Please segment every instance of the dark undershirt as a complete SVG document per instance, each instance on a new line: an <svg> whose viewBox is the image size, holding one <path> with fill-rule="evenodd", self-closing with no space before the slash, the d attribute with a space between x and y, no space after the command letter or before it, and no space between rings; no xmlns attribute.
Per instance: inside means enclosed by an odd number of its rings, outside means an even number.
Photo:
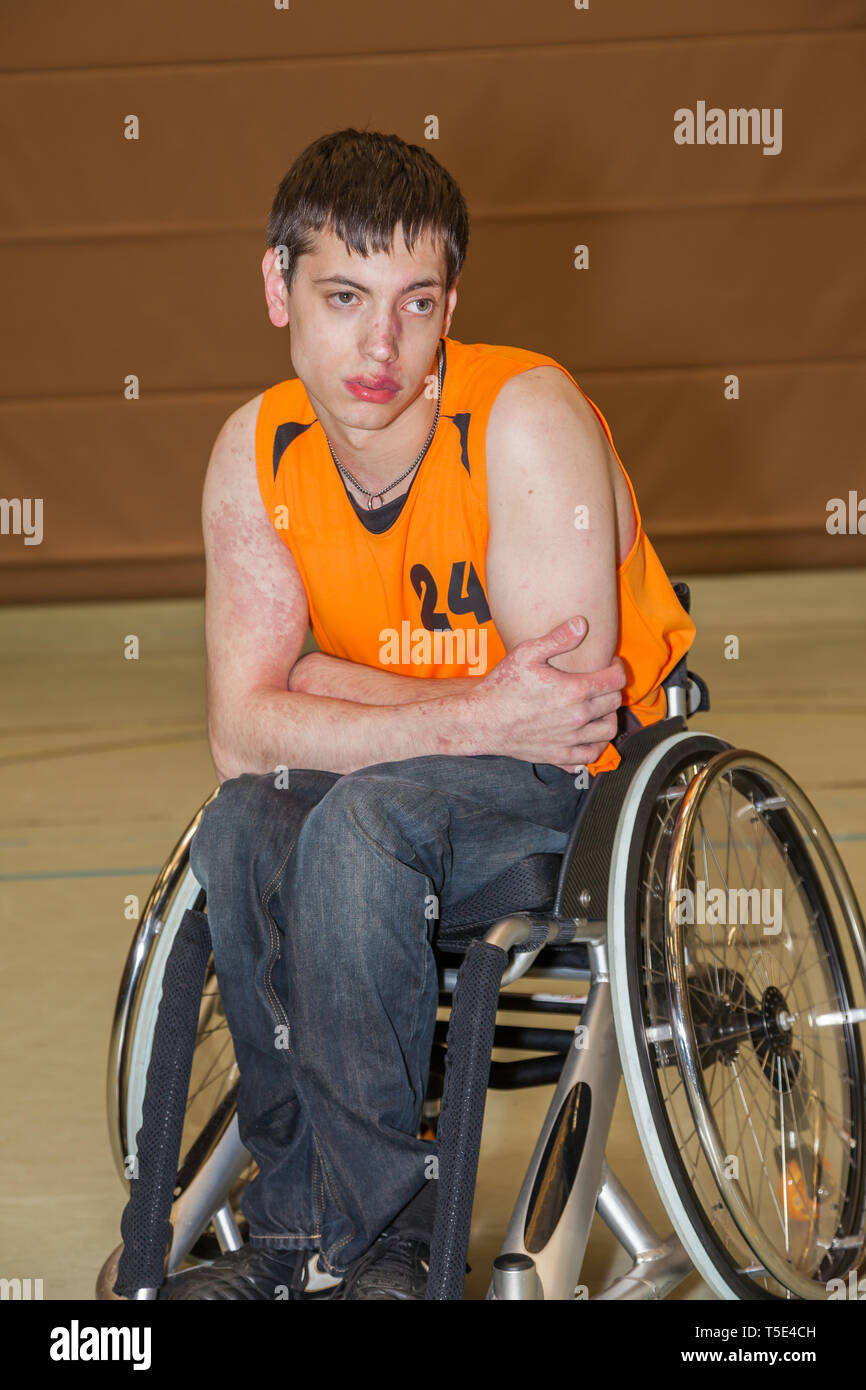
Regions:
<svg viewBox="0 0 866 1390"><path fill-rule="evenodd" d="M397 518L408 495L408 492L372 511L367 508L366 504L361 505L346 487L346 492L360 520L369 531L378 534L389 528Z"/></svg>
<svg viewBox="0 0 866 1390"><path fill-rule="evenodd" d="M396 521L420 471L417 466L410 480L409 486L405 492L374 510L369 510L366 500L360 504L349 490L344 478L339 474L345 490L360 520L369 531L377 534L385 531Z"/></svg>

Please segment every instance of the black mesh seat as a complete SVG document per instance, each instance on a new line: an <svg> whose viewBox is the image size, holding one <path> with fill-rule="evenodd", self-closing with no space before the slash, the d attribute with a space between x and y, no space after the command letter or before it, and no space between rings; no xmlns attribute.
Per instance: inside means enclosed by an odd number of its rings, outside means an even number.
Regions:
<svg viewBox="0 0 866 1390"><path fill-rule="evenodd" d="M439 949L458 951L464 949L478 936L503 916L519 910L550 910L554 903L564 855L556 853L540 853L532 855L512 866L471 896L451 906L443 912L439 925Z"/></svg>
<svg viewBox="0 0 866 1390"><path fill-rule="evenodd" d="M449 958L441 963L455 966L454 956L465 953L472 941L484 936L485 932L503 917L516 912L529 911L571 915L562 908L568 868L578 835L599 796L604 776L595 776L586 794L581 800L564 853L539 853L531 855L509 868L469 897L450 905L441 915L435 948L437 953ZM587 963L586 946L565 944L545 948L539 959L540 964L554 963L584 969ZM625 742L644 728L629 709L620 709L620 731L612 742L622 756Z"/></svg>
<svg viewBox="0 0 866 1390"><path fill-rule="evenodd" d="M434 952L441 967L453 969L472 942L480 937L501 918L520 911L552 913L558 896L566 854L543 853L533 855L511 867L475 894L450 908L442 914ZM583 971L589 970L587 948L584 943L566 944L546 946L538 956L538 967L558 966Z"/></svg>

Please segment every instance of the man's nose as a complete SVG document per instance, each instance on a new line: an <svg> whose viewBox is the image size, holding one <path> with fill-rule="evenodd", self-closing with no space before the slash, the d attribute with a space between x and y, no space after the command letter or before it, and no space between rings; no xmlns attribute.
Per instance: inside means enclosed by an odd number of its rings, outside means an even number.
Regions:
<svg viewBox="0 0 866 1390"><path fill-rule="evenodd" d="M363 354L378 362L383 363L395 360L399 353L398 331L390 314L384 308L373 322L368 324L362 338L361 349Z"/></svg>
<svg viewBox="0 0 866 1390"><path fill-rule="evenodd" d="M378 338L374 340L369 340L362 345L362 356L381 365L386 365L396 360L398 355L397 346L393 339Z"/></svg>

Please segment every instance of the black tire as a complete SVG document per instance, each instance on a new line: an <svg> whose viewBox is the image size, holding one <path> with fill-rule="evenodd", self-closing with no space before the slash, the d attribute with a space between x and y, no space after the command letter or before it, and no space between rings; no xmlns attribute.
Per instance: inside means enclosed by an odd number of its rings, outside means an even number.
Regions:
<svg viewBox="0 0 866 1390"><path fill-rule="evenodd" d="M729 968L727 935L723 964L714 930L702 964L700 931L675 925L671 896L695 879L695 828L703 825L703 807L724 778L749 815L784 784L789 803L760 811L760 830L797 885L788 914L799 904L810 920L803 939L818 943L828 963L816 981L805 983L812 966L788 980L788 993L833 990L842 1014L866 1000L866 975L859 910L833 843L804 794L775 765L706 735L688 734L662 744L643 765L623 808L611 877L611 979L624 1074L642 1144L668 1214L698 1270L720 1298L751 1300L825 1297L828 1280L841 1277L861 1259L864 1204L864 1066L857 1023L844 1022L837 1028L842 1102L853 1147L840 1142L832 1152L843 1169L834 1193L823 1156L813 1161L815 1196L791 1157L780 1171L777 1201L769 1168L740 1080L740 1071L780 1110L783 1161L787 1114L794 1115L795 1086L807 1086L802 1059L812 1042L795 1039L793 1022L780 1032L776 1020L801 1019L783 1007L785 996L770 979L770 957L761 960L763 993L759 1002L750 968ZM725 1079L722 1111L735 1074L745 1114L742 1130L754 1144L767 1184L757 1183L759 1216L767 1191L780 1216L787 1250L791 1236L790 1205L807 1211L812 1264L819 1260L818 1222L835 1225L832 1244L809 1275L802 1275L764 1227L743 1199L738 1165L755 1159L744 1151L724 1155L737 1161L729 1179L719 1167L721 1140L711 1093L715 1067ZM826 888L812 844L799 829L792 806L799 807L826 854ZM785 1279L766 1273L768 1260ZM747 1174L751 1204L755 1202L751 1172ZM767 1121L763 1138L775 1139Z"/></svg>

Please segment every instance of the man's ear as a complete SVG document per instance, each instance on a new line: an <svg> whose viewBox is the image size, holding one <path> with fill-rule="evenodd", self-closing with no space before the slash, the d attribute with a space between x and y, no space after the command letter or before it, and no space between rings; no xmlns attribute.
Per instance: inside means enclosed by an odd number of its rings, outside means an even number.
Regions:
<svg viewBox="0 0 866 1390"><path fill-rule="evenodd" d="M261 264L264 281L266 303L271 323L277 327L285 327L289 324L288 307L288 293L279 260L277 248L273 246L266 251Z"/></svg>
<svg viewBox="0 0 866 1390"><path fill-rule="evenodd" d="M457 286L459 279L459 275L446 295L446 304L445 313L442 330L442 335L447 336L449 331L450 325L456 305L457 299Z"/></svg>

